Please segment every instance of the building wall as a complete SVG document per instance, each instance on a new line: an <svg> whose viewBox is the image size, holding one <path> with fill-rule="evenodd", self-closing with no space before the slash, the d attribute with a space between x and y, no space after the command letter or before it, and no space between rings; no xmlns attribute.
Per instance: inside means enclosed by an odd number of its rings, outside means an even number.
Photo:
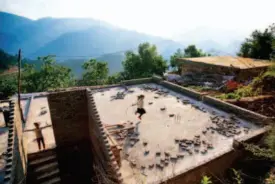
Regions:
<svg viewBox="0 0 275 184"><path fill-rule="evenodd" d="M27 170L27 142L26 137L23 136L23 121L22 121L18 103L15 103L15 122L14 120L16 133L15 140L16 138L15 150L15 154L17 158L17 164L15 177L15 181L19 182L20 181L24 178Z"/></svg>
<svg viewBox="0 0 275 184"><path fill-rule="evenodd" d="M116 158L114 153L112 149L111 148L107 133L100 119L95 102L93 96L92 92L91 90L87 90L89 121L90 141L94 156L94 160L95 164L97 167L98 173L100 172L102 174L101 177L106 179L105 183L112 182L119 183L123 183L122 179L121 174L119 171L119 164Z"/></svg>
<svg viewBox="0 0 275 184"><path fill-rule="evenodd" d="M85 90L74 90L76 91L71 91L56 93L52 93L48 95L49 108L51 112L52 124L57 146L60 147L68 145L73 145L77 143L82 141L89 140L88 121L88 116L87 101L86 94Z"/></svg>
<svg viewBox="0 0 275 184"><path fill-rule="evenodd" d="M64 183L72 184L77 183L87 183L91 182L91 179L94 174L93 169L93 156L90 144L88 124L88 115L86 94L86 90L76 90L74 91L70 91L55 93L51 93L48 95L48 99L51 115L53 129L56 142L56 149L57 157L59 165L61 180Z"/></svg>
<svg viewBox="0 0 275 184"><path fill-rule="evenodd" d="M209 65L201 63L193 63L185 62L181 64L182 75L183 74L188 72L201 73L217 74L228 75L232 75L232 73L237 73L235 72L239 71L233 68L218 66Z"/></svg>
<svg viewBox="0 0 275 184"><path fill-rule="evenodd" d="M118 167L114 156L110 148L105 132L102 125L93 100L91 97L90 93L86 92L86 89L79 89L77 90L71 90L63 92L53 92L48 95L48 100L51 113L52 123L53 128L56 141L58 159L62 182L67 183L84 183L91 182L91 180L95 175L96 170L100 170L101 174L116 183L120 183L121 180Z"/></svg>
<svg viewBox="0 0 275 184"><path fill-rule="evenodd" d="M242 70L235 68L225 67L221 66L209 65L201 63L194 63L186 62L182 62L181 67L181 73L182 75L189 72L198 73L213 74L228 75L232 75L232 74L236 75L238 81L248 80L252 78L257 76L265 71L266 71L267 67L256 68L242 69Z"/></svg>
<svg viewBox="0 0 275 184"><path fill-rule="evenodd" d="M261 128L253 133L241 138L242 139L234 139L232 147L234 148L227 152L219 155L219 156L212 160L205 160L204 163L198 163L199 166L193 168L195 169L192 169L186 172L168 180L165 183L171 184L200 183L200 181L204 175L211 176L215 176L219 178L222 178L225 173L226 170L232 167L234 163L238 162L238 160L244 158L248 152L243 149L241 142L242 143L255 143L260 141L263 137L268 129L266 128Z"/></svg>

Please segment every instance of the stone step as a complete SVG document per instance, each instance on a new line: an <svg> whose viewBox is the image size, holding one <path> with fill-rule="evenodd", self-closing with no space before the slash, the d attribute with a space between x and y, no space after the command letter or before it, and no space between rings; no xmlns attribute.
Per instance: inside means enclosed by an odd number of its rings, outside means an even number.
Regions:
<svg viewBox="0 0 275 184"><path fill-rule="evenodd" d="M33 159L33 160L29 162L29 166L34 167L36 167L43 164L46 164L56 161L56 155L51 155L49 156L37 159Z"/></svg>
<svg viewBox="0 0 275 184"><path fill-rule="evenodd" d="M45 165L42 165L37 167L33 170L33 174L37 174L37 175L41 173L48 172L50 171L58 168L58 164L57 162L53 162Z"/></svg>
<svg viewBox="0 0 275 184"><path fill-rule="evenodd" d="M44 182L40 184L57 184L61 183L61 181L60 177L56 177L52 179Z"/></svg>
<svg viewBox="0 0 275 184"><path fill-rule="evenodd" d="M37 176L36 180L40 183L48 181L54 178L59 177L59 169L54 169L48 172L45 172Z"/></svg>

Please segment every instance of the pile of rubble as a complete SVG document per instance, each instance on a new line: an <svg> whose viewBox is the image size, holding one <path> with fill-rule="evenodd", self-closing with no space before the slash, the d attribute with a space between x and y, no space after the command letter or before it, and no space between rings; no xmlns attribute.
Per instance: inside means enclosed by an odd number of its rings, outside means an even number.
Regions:
<svg viewBox="0 0 275 184"><path fill-rule="evenodd" d="M179 160L184 158L185 157L185 153L183 152L189 153L187 154L192 155L196 153L206 154L210 149L214 149L213 145L204 140L201 139L200 135L196 135L193 140L183 139L175 139L175 143L178 144L179 149L179 153L172 153L168 151L157 151L154 153L156 158L156 162L154 163L150 163L146 166L147 165L140 165L140 168L143 170L147 168L149 169L153 169L155 167L162 170L164 168L169 165L170 162L175 163ZM130 146L134 146L135 143L139 141L138 135L134 134L133 134L130 139L132 141ZM143 145L146 148L144 152L144 156L146 156L150 154L150 150L148 148L148 142L144 140ZM137 161L134 159L130 159L132 160L129 160L131 166L133 167L137 167L138 165ZM129 157L129 154L126 154L127 157Z"/></svg>
<svg viewBox="0 0 275 184"><path fill-rule="evenodd" d="M178 144L180 152L181 151L186 152L190 155L194 154L192 153L197 153L206 154L209 149L213 149L214 148L212 144L207 142L206 140L202 140L200 135L195 135L193 139L192 140L186 139L180 139L176 138L175 141L176 144Z"/></svg>
<svg viewBox="0 0 275 184"><path fill-rule="evenodd" d="M113 100L120 99L125 99L123 98L127 95L126 94L125 92L117 92L117 94L113 96L111 96L112 101Z"/></svg>
<svg viewBox="0 0 275 184"><path fill-rule="evenodd" d="M164 96L164 97L168 95L169 91L167 90L166 90L156 87L148 85L143 85L141 88L142 90L147 91L155 92L156 94L160 96Z"/></svg>
<svg viewBox="0 0 275 184"><path fill-rule="evenodd" d="M239 135L242 133L242 129L245 133L248 133L249 132L249 128L247 127L242 128L242 127L238 125L242 122L238 121L235 116L233 116L228 119L224 118L223 116L219 116L215 115L216 116L211 116L210 118L213 124L217 125L215 126L211 126L206 128L206 130L203 130L202 133L205 134L210 131L212 132L210 133L214 133L216 132L224 136L229 137L234 137L235 135Z"/></svg>

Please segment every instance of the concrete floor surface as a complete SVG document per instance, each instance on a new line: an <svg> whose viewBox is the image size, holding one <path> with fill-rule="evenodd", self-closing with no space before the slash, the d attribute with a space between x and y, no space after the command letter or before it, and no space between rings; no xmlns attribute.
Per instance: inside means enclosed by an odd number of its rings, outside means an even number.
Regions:
<svg viewBox="0 0 275 184"><path fill-rule="evenodd" d="M26 136L27 137L28 153L32 153L39 152L38 146L36 140L35 142L36 138L34 131L25 131L28 130L33 129L35 128L33 123L36 122L40 122L40 127L43 127L47 125L52 125L48 102L47 97L37 97L39 98L34 98L31 103L31 108L28 113L29 113L28 118L25 127L24 136ZM47 127L42 130L42 134L43 134L46 147L46 149L50 149L55 147L56 146L55 141L55 139L52 127ZM27 107L28 103L24 102L21 103L25 105L23 107L22 105L23 111ZM45 110L46 112L45 114L41 114L41 110L42 111Z"/></svg>
<svg viewBox="0 0 275 184"><path fill-rule="evenodd" d="M209 130L205 135L201 132L213 124L210 118L214 113L229 119L229 114L214 108L195 100L169 90L169 93L166 97L160 96L154 92L141 90L141 85L136 85L129 88L135 92L128 94L122 99L111 100L111 96L124 90L118 87L109 89L102 92L96 92L94 96L99 114L101 119L104 124L115 124L130 121L136 124L136 132L138 132L140 141L132 147L128 144L128 139L126 140L122 151L123 156L121 170L125 183L157 183L164 178L173 176L183 172L195 166L199 165L203 161L215 158L217 155L228 152L232 148L233 138L228 138L217 133L212 133ZM213 145L214 149L210 150L205 154L197 153L189 154L180 150L178 144L175 143L175 138L182 139L193 139L195 135L200 135L201 139ZM148 169L148 165L159 163L161 158L165 159L164 152L169 152L172 156L180 153L185 155L184 159L180 159L175 163L169 162L168 166L161 170L156 168ZM136 102L139 94L145 94L144 107L147 112L140 121L135 114L136 107L131 105ZM249 127L251 132L259 128L243 120L239 119L241 127ZM137 163L136 167L131 167L129 161L133 160ZM149 85L165 90L168 90L161 86L154 84ZM182 100L189 100L190 104L183 104ZM160 157L155 156L158 151L162 152ZM205 112L194 107L194 105L204 109ZM246 133L243 132L234 138L240 137ZM144 141L148 142L147 146L142 145ZM201 152L204 148L203 144L199 149ZM144 152L149 149L149 154L145 155ZM165 107L165 112L159 109ZM169 117L169 114L174 114L174 117ZM147 168L144 170L140 169L143 166ZM128 158L123 155L129 154ZM150 106L149 102L154 102Z"/></svg>

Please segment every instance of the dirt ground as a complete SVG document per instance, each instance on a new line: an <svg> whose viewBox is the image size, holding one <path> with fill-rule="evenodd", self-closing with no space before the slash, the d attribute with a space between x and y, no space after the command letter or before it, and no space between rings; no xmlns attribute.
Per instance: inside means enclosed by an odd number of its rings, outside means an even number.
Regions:
<svg viewBox="0 0 275 184"><path fill-rule="evenodd" d="M239 99L241 100L225 100L228 102L241 107L258 113L269 117L275 117L275 95L266 95L264 96L250 97Z"/></svg>

